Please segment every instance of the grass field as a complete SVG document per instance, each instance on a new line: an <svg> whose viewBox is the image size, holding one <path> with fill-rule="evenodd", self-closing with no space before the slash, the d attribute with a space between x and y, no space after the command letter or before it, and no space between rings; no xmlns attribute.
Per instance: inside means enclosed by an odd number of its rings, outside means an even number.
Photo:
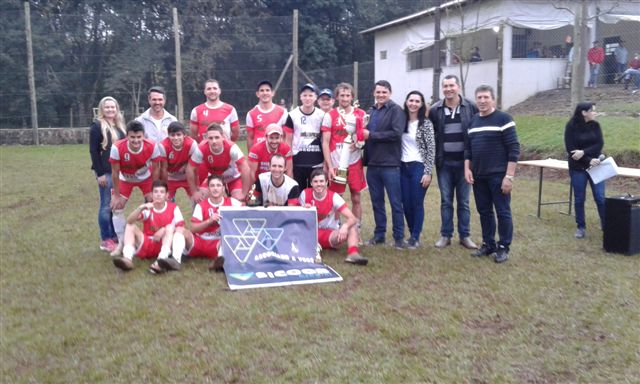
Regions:
<svg viewBox="0 0 640 384"><path fill-rule="evenodd" d="M604 253L593 202L587 203L587 239L574 240L574 218L559 213L560 206L543 207L542 219L535 218L537 180L518 176L513 194L515 232L511 259L503 265L472 257L458 244L440 251L431 246L439 231L439 196L435 184L427 193L422 249L400 252L388 247L364 248L371 265L361 268L343 264L343 254L327 252L323 260L343 275L343 283L230 292L223 275L206 273L206 262L191 261L179 272L154 277L146 272L146 262L137 262L137 269L125 274L114 268L108 256L98 250L97 206L98 196L86 146L51 146L43 147L0 147L0 300L0 382L67 383L220 382L369 383L466 383L640 383L640 258ZM545 183L545 200L566 198L567 179ZM365 192L365 237L372 235L373 223L368 196ZM480 242L480 225L472 202L472 235ZM181 194L180 204L187 217L190 205ZM609 187L607 196L623 192ZM625 192L640 193L640 187Z"/></svg>

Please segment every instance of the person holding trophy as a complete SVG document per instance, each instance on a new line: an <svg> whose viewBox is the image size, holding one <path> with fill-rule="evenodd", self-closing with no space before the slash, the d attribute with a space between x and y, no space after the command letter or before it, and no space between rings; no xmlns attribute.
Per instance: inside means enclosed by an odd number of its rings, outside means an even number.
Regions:
<svg viewBox="0 0 640 384"><path fill-rule="evenodd" d="M346 190L346 186L349 185L352 204L352 211L360 223L362 219L361 192L367 186L363 168L361 148L364 144L364 130L367 118L365 111L352 104L354 97L354 90L352 85L347 83L341 83L336 86L335 92L338 102L338 107L331 109L324 117L321 128L322 134L322 148L325 164L330 182L329 189L339 194L343 194Z"/></svg>

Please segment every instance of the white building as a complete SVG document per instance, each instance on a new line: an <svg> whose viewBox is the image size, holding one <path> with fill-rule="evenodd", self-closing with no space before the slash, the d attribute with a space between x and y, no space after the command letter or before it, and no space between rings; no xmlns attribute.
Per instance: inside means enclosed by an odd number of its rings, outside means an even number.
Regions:
<svg viewBox="0 0 640 384"><path fill-rule="evenodd" d="M453 74L464 77L466 96L472 96L474 89L481 84L488 84L497 89L500 54L499 43L502 49L502 108L506 109L541 91L556 88L565 76L569 47L567 37L573 37L574 11L581 2L562 0L525 0L519 1L497 0L455 0L441 5L441 44L440 61L443 75ZM408 92L415 89L422 91L427 99L431 96L433 76L434 13L435 7L362 31L361 34L375 34L375 80L384 79L392 83L394 100L401 103ZM613 51L622 40L629 51L629 59L640 50L640 0L614 1L590 1L588 8L589 42L600 40L604 45L607 56L601 72L600 82L611 82L615 76ZM477 46L482 57L481 61L469 63L470 51ZM584 57L577 58L587 66L586 51Z"/></svg>

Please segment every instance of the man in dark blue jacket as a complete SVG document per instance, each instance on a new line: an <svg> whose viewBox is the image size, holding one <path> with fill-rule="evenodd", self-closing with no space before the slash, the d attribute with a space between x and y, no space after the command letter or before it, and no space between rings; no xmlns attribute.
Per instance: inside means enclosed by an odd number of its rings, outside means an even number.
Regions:
<svg viewBox="0 0 640 384"><path fill-rule="evenodd" d="M385 188L391 205L394 245L398 249L403 249L407 247L404 241L404 222L400 186L400 171L402 134L406 124L405 115L401 107L391 100L391 84L385 80L376 81L374 92L375 104L369 111L370 119L365 133L366 143L364 153L364 161L368 168L366 177L374 213L375 227L373 238L368 241L368 245L384 244L385 240L387 219L386 215L384 194Z"/></svg>

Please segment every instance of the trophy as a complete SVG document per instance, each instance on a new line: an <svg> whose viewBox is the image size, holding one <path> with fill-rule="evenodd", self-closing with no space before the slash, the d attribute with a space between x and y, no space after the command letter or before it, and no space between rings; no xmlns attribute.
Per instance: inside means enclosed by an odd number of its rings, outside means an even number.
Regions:
<svg viewBox="0 0 640 384"><path fill-rule="evenodd" d="M351 146L354 142L353 135L356 131L356 117L354 113L347 115L343 109L338 109L341 116L342 124L345 128L347 135L342 144L339 157L338 168L334 181L339 184L347 184L348 168L350 163L351 153Z"/></svg>
<svg viewBox="0 0 640 384"><path fill-rule="evenodd" d="M258 203L256 196L255 198L255 190L256 188L255 183L251 186L251 188L247 194L246 201L246 205L250 207L255 207L259 205L259 201Z"/></svg>

